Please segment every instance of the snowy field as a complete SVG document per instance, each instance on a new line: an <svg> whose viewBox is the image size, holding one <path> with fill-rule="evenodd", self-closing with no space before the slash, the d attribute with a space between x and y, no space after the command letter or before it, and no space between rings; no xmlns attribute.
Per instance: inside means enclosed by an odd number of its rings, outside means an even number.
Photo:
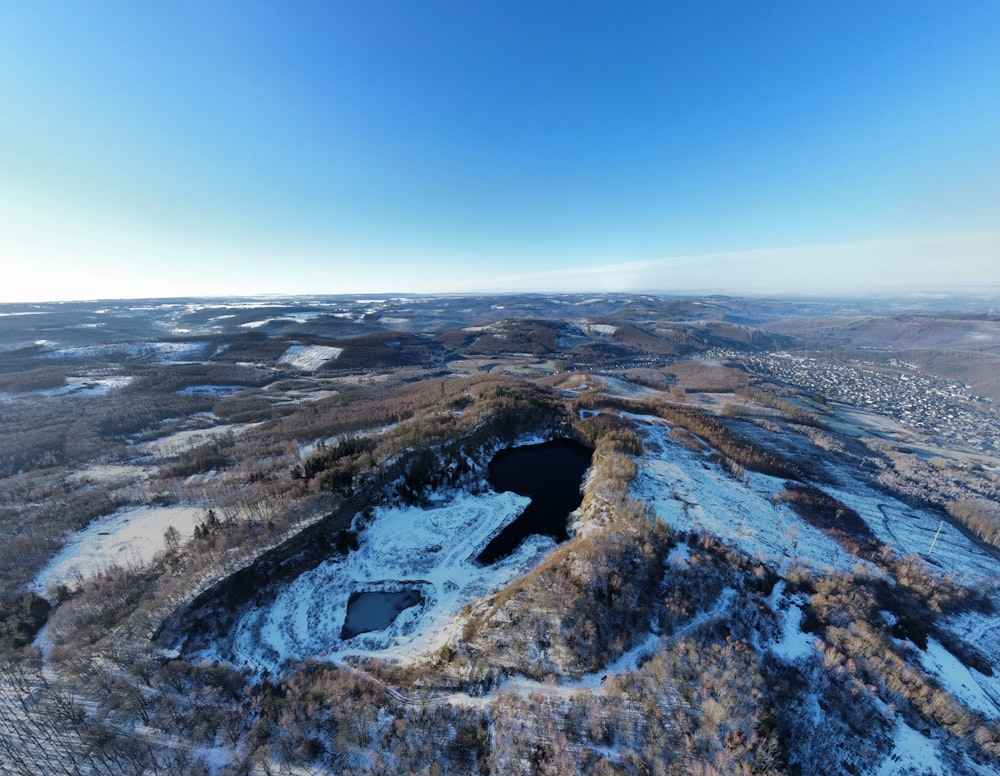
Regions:
<svg viewBox="0 0 1000 776"><path fill-rule="evenodd" d="M239 424L228 424L197 429L189 429L176 432L148 442L144 442L136 445L136 451L143 455L149 455L158 458L166 458L178 455L182 452L205 444L230 434L239 435L242 431L259 424L253 423L241 423Z"/></svg>
<svg viewBox="0 0 1000 776"><path fill-rule="evenodd" d="M849 571L859 563L859 559L848 553L823 532L805 523L785 504L774 498L784 490L785 480L751 472L738 479L703 455L675 441L669 436L670 426L658 418L650 416L630 416L635 420L648 448L660 450L641 459L638 475L631 488L632 495L653 508L668 525L679 530L707 532L780 569L785 569L793 561L819 571L835 569Z"/></svg>
<svg viewBox="0 0 1000 776"><path fill-rule="evenodd" d="M529 538L513 556L486 568L475 563L474 558L494 535L517 516L530 499L511 493L475 495L457 492L448 502L427 508L391 508L377 510L372 521L359 534L359 550L329 560L301 576L266 603L246 613L234 629L231 644L220 646L221 657L238 665L275 669L286 660L315 656L338 661L347 655L377 655L400 659L424 653L444 644L453 632L462 605L493 592L525 571L553 546L551 538ZM424 604L403 611L389 628L340 640L348 602L352 592L399 590L405 588L419 589L424 595Z"/></svg>
<svg viewBox="0 0 1000 776"><path fill-rule="evenodd" d="M272 323L296 323L303 324L322 315L327 314L323 311L314 311L312 312L302 312L291 315L283 315L239 324L240 328L256 329ZM231 318L236 316L230 315L224 315L212 319L213 321L225 318Z"/></svg>
<svg viewBox="0 0 1000 776"><path fill-rule="evenodd" d="M65 378L64 385L52 388L14 393L0 393L0 401L12 401L34 396L57 397L71 396L78 397L93 397L106 395L109 391L127 386L132 380L132 376L74 376Z"/></svg>
<svg viewBox="0 0 1000 776"><path fill-rule="evenodd" d="M125 357L129 360L148 362L175 362L196 361L204 356L209 343L201 341L194 342L154 342L120 343L72 347L53 350L39 355L46 358L91 359L107 360L113 357Z"/></svg>
<svg viewBox="0 0 1000 776"><path fill-rule="evenodd" d="M639 398L649 398L662 396L662 391L652 388L624 379L607 375L598 375L597 380L601 383L604 393L608 395L634 399Z"/></svg>
<svg viewBox="0 0 1000 776"><path fill-rule="evenodd" d="M125 387L134 379L130 376L100 377L82 376L84 377L68 377L64 386L37 392L50 397L67 395L82 396L99 396L107 394L110 390Z"/></svg>
<svg viewBox="0 0 1000 776"><path fill-rule="evenodd" d="M178 395L185 396L201 395L228 396L248 388L248 386L242 385L194 385L177 391Z"/></svg>
<svg viewBox="0 0 1000 776"><path fill-rule="evenodd" d="M661 518L679 530L704 530L783 570L791 560L820 571L831 569L851 571L860 561L820 530L809 525L776 497L784 490L785 480L748 471L739 478L669 436L669 425L653 416L632 416L650 449L658 449L641 460L631 494L654 507ZM1000 567L996 558L949 524L944 525L932 554L927 554L941 521L938 515L909 506L863 481L850 466L838 466L832 457L825 463L838 484L821 484L819 488L859 513L879 540L889 546L897 556L919 555L934 569L951 575L966 584L999 579Z"/></svg>
<svg viewBox="0 0 1000 776"><path fill-rule="evenodd" d="M304 371L314 371L329 361L338 358L343 351L342 348L316 345L312 346L292 345L278 359L278 363L285 363Z"/></svg>
<svg viewBox="0 0 1000 776"><path fill-rule="evenodd" d="M164 532L171 526L178 531L182 542L190 539L197 523L204 513L204 509L191 507L152 507L145 506L125 509L94 521L85 529L70 535L64 548L40 571L33 584L34 589L44 594L47 589L58 584L71 584L79 576L86 576L115 564L120 565L147 563L165 547Z"/></svg>
<svg viewBox="0 0 1000 776"><path fill-rule="evenodd" d="M610 337L616 333L618 326L607 324L599 324L583 323L579 327L589 334L596 334Z"/></svg>

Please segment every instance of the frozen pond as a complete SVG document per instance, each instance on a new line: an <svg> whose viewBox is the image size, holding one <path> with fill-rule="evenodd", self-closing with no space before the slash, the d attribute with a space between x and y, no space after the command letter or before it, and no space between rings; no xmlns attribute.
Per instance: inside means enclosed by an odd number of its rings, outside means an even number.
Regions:
<svg viewBox="0 0 1000 776"><path fill-rule="evenodd" d="M341 638L348 639L361 634L388 628L402 611L423 603L424 599L420 591L411 588L395 592L381 591L356 592L352 594L348 602Z"/></svg>

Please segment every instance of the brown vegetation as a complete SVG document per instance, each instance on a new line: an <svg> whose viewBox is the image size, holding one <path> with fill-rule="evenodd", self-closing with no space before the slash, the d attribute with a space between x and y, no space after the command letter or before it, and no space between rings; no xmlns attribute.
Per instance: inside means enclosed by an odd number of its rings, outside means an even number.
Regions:
<svg viewBox="0 0 1000 776"><path fill-rule="evenodd" d="M850 553L869 560L880 558L884 546L877 539L867 524L856 511L848 507L816 487L787 482L784 491L775 498L789 504L796 513L808 523L828 534Z"/></svg>
<svg viewBox="0 0 1000 776"><path fill-rule="evenodd" d="M947 510L950 515L985 541L996 546L1000 547L1000 504L982 499L961 499L947 504Z"/></svg>
<svg viewBox="0 0 1000 776"><path fill-rule="evenodd" d="M796 465L733 431L719 419L704 410L686 405L659 401L634 400L598 395L589 395L580 397L580 403L589 408L613 408L628 412L654 415L680 427L703 440L713 449L719 452L734 470L748 469L773 476L800 479L804 476Z"/></svg>

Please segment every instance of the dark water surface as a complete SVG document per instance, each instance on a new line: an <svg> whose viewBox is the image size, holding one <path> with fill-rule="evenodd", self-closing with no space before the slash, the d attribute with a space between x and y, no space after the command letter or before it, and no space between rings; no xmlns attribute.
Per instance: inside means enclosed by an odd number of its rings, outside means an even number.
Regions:
<svg viewBox="0 0 1000 776"><path fill-rule="evenodd" d="M568 539L567 516L578 507L582 500L581 488L584 475L591 464L592 449L571 440L557 440L550 442L513 448L499 452L489 464L488 482L498 492L510 491L532 498L531 502L518 517L495 537L476 558L479 563L488 565L513 553L525 538L534 534L550 536L558 542Z"/></svg>
<svg viewBox="0 0 1000 776"><path fill-rule="evenodd" d="M423 603L424 599L420 591L411 588L393 592L377 591L358 592L352 593L348 603L347 612L341 635L341 639L348 639L363 633L379 630L389 627L399 614L406 609Z"/></svg>

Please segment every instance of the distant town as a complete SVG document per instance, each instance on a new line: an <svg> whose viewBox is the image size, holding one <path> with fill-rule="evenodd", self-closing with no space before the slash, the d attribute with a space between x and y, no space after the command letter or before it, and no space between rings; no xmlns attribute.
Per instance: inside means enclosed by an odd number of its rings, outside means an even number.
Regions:
<svg viewBox="0 0 1000 776"><path fill-rule="evenodd" d="M853 358L849 363L835 363L813 357L782 352L755 354L720 349L707 354L715 358L742 361L755 372L801 388L821 398L851 405L889 417L908 427L956 446L962 446L991 454L1000 454L1000 422L995 405L987 398L972 394L966 384L921 372L917 365L892 358L884 365L869 364Z"/></svg>

